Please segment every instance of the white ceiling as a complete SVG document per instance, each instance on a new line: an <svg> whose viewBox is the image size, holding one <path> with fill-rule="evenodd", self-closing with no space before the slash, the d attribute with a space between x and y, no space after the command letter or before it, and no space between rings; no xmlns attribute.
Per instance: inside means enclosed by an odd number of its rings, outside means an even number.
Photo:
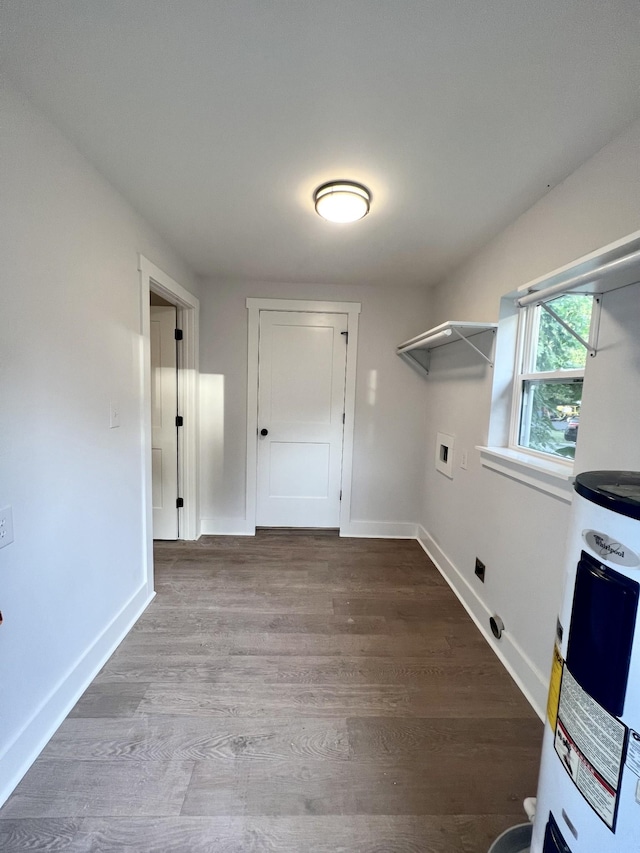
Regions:
<svg viewBox="0 0 640 853"><path fill-rule="evenodd" d="M640 5L632 0L235 0L2 0L1 67L12 82L44 110L136 208L166 236L196 272L206 276L284 282L430 284L511 221L640 115ZM371 187L372 213L359 223L341 226L325 223L313 211L312 191L331 178L350 178Z"/></svg>

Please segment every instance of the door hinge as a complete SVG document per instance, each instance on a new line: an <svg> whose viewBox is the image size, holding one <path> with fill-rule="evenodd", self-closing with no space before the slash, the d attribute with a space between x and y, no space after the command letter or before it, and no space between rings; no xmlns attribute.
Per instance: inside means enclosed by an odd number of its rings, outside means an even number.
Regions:
<svg viewBox="0 0 640 853"><path fill-rule="evenodd" d="M175 423L176 427L183 427L184 423L184 419L183 416L182 416L177 415L175 419Z"/></svg>
<svg viewBox="0 0 640 853"><path fill-rule="evenodd" d="M340 496L339 498L341 502L342 499L342 490L340 490Z"/></svg>
<svg viewBox="0 0 640 853"><path fill-rule="evenodd" d="M176 508L183 508L184 506L184 499L180 497L176 499Z"/></svg>
<svg viewBox="0 0 640 853"><path fill-rule="evenodd" d="M341 335L345 337L345 343L348 344L348 339L349 333L348 331L344 331L340 333L342 334Z"/></svg>
<svg viewBox="0 0 640 853"><path fill-rule="evenodd" d="M346 413L344 412L343 411L342 422L344 426L345 423Z"/></svg>
<svg viewBox="0 0 640 853"><path fill-rule="evenodd" d="M174 336L176 341L182 341L183 339L183 330L179 329L175 329L174 332Z"/></svg>

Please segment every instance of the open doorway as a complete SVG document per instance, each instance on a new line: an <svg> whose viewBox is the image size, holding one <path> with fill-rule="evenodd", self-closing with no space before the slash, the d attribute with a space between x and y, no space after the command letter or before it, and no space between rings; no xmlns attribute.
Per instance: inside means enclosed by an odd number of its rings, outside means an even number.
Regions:
<svg viewBox="0 0 640 853"><path fill-rule="evenodd" d="M176 362L176 402L173 418L174 430L177 416L183 419L175 454L175 467L172 460L174 452L169 450L167 469L173 468L177 487L175 514L177 529L176 538L191 540L197 539L199 534L199 520L197 473L197 452L198 444L197 405L199 300L144 257L140 255L139 266L141 277L141 331L144 411L143 416L143 445L145 476L144 494L146 527L145 537L148 565L152 566L152 547L154 532L153 424L151 351L152 337L152 300L158 309L167 309L181 339Z"/></svg>

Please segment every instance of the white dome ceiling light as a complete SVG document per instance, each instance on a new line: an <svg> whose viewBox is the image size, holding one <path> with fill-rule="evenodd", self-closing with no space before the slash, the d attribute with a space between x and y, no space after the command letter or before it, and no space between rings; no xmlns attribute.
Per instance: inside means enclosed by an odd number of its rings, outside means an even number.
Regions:
<svg viewBox="0 0 640 853"><path fill-rule="evenodd" d="M330 222L342 223L353 222L363 218L370 210L370 191L362 185L348 181L332 181L322 185L316 189L314 196L315 208L318 214Z"/></svg>

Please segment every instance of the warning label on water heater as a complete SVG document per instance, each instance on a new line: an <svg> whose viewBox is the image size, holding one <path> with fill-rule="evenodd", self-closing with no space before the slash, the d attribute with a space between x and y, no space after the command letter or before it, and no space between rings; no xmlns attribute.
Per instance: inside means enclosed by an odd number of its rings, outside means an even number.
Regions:
<svg viewBox="0 0 640 853"><path fill-rule="evenodd" d="M557 721L563 666L563 660L557 642L554 649L547 704L547 716L552 730L555 732Z"/></svg>
<svg viewBox="0 0 640 853"><path fill-rule="evenodd" d="M626 727L599 705L589 694L584 691L568 670L565 663L562 682L555 739L555 749L566 770L585 799L610 829L614 830Z"/></svg>

